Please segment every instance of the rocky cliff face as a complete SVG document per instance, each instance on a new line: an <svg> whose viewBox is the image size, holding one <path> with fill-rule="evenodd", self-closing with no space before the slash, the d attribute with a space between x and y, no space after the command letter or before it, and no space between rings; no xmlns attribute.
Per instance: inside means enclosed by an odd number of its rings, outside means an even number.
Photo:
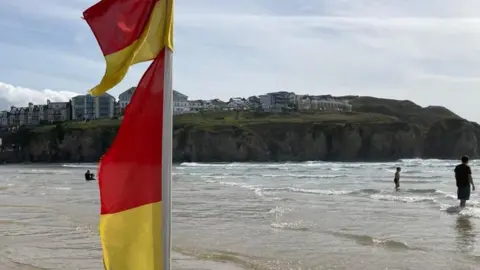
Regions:
<svg viewBox="0 0 480 270"><path fill-rule="evenodd" d="M173 157L175 162L190 161L194 162L295 161L321 160L332 161L384 161L405 158L458 158L462 155L467 154L472 157L477 157L480 152L480 126L462 119L457 118L440 120L427 127L421 125L402 122L358 123L337 123L333 122L319 123L279 123L206 126L191 124L176 124L174 132ZM47 132L37 133L30 131L20 131L14 134L2 134L4 145L12 145L11 149L6 147L0 154L0 161L9 162L96 162L108 148L116 133L116 128L108 127L67 130L57 126Z"/></svg>
<svg viewBox="0 0 480 270"><path fill-rule="evenodd" d="M345 161L368 160L389 160L401 158L413 158L422 156L424 139L421 130L417 126L402 123L388 124L366 124L362 125L346 124L286 124L257 125L246 127L230 127L219 133L185 126L174 139L174 161L296 161L319 160Z"/></svg>

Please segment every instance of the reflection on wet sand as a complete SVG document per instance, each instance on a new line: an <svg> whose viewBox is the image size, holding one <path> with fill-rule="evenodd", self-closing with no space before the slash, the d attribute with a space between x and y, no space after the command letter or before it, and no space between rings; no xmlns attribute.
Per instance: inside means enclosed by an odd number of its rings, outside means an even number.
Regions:
<svg viewBox="0 0 480 270"><path fill-rule="evenodd" d="M456 220L456 226L455 226L457 234L456 235L456 247L457 251L464 253L469 253L473 252L475 248L476 238L475 230L469 217L463 216L459 216Z"/></svg>

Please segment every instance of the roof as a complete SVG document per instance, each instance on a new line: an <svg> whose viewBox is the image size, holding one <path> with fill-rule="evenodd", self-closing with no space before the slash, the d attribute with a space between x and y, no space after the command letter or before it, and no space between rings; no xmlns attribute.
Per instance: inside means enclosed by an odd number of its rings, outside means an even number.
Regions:
<svg viewBox="0 0 480 270"><path fill-rule="evenodd" d="M136 88L137 87L130 87L130 88L126 90L119 95L119 97L121 97L125 95L131 95L135 92Z"/></svg>

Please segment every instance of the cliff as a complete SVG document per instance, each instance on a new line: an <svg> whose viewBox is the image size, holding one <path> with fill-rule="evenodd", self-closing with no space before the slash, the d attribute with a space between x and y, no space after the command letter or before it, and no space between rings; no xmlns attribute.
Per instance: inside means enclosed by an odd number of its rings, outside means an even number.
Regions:
<svg viewBox="0 0 480 270"><path fill-rule="evenodd" d="M175 162L192 161L198 162L285 161L302 161L315 160L338 161L383 161L404 158L458 158L464 154L477 158L480 152L480 125L464 120L443 107L429 107L423 108L409 101L400 101L362 97L349 97L356 111L351 113L277 113L233 112L202 113L175 117L174 122L173 158ZM120 123L118 120L99 120L87 122L71 122L0 134L3 140L3 148L0 154L0 162L96 162L108 148L114 138Z"/></svg>

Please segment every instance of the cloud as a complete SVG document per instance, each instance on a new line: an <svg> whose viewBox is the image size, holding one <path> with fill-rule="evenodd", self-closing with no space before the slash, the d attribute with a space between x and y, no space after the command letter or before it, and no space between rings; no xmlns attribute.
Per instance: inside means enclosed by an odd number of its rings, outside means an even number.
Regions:
<svg viewBox="0 0 480 270"><path fill-rule="evenodd" d="M73 96L77 95L77 93L66 91L56 91L48 89L42 90L35 90L11 85L0 82L0 109L7 109L9 106L26 107L30 101L35 104L46 104L47 100L49 100L53 102L58 101L67 101Z"/></svg>
<svg viewBox="0 0 480 270"><path fill-rule="evenodd" d="M233 96L246 96L280 90L289 90L301 93L342 95L351 94L369 95L412 100L423 105L443 105L466 117L480 122L480 111L477 107L480 66L480 0L453 1L449 0L393 0L389 1L367 0L300 0L294 1L260 0L227 1L222 0L176 0L175 29L174 87L192 98L227 98ZM0 81L36 89L67 89L72 92L83 93L99 82L104 70L104 61L97 44L86 23L80 19L82 11L97 0L44 0L41 5L32 5L30 0L0 2L0 24L4 30L0 38ZM112 91L117 94L138 82L147 65L143 64L133 68L123 83Z"/></svg>

